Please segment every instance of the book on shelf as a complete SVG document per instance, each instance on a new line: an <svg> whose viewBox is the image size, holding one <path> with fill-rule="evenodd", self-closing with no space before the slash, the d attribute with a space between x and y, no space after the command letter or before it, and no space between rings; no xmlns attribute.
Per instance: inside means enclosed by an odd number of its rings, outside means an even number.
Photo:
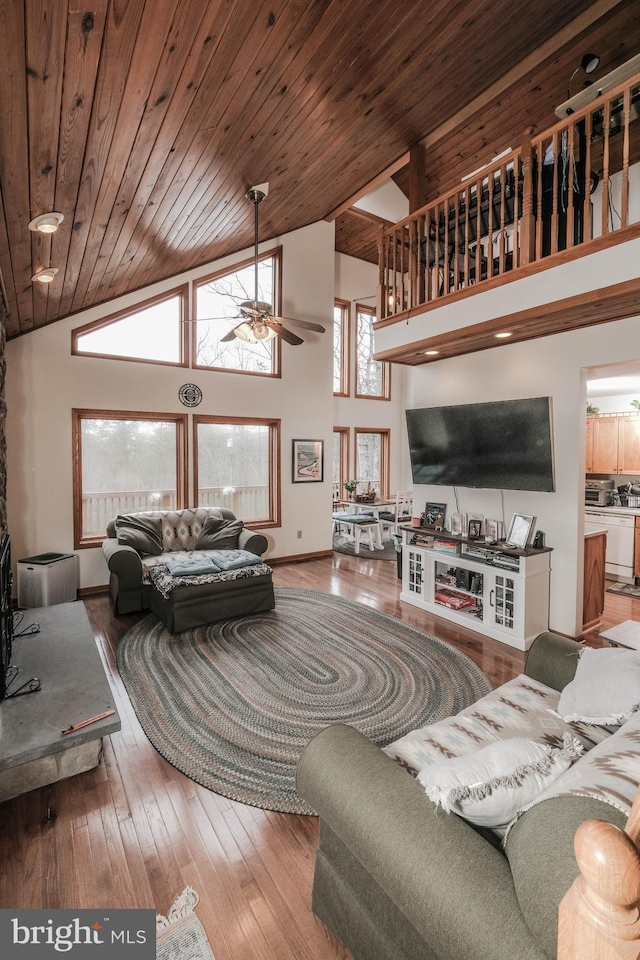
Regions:
<svg viewBox="0 0 640 960"><path fill-rule="evenodd" d="M458 553L459 544L455 541L435 538L432 543L433 549L441 552Z"/></svg>

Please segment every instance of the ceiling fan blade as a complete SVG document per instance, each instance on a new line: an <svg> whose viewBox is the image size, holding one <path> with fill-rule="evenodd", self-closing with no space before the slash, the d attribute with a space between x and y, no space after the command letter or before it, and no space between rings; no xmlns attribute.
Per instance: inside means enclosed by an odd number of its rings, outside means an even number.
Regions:
<svg viewBox="0 0 640 960"><path fill-rule="evenodd" d="M273 316L273 319L277 322L284 322L306 329L321 333L325 333L325 327L317 323L292 318Z"/></svg>
<svg viewBox="0 0 640 960"><path fill-rule="evenodd" d="M288 343L292 345L298 345L304 342L300 337L288 330L279 322L268 321L267 324L270 328L276 331L278 335Z"/></svg>
<svg viewBox="0 0 640 960"><path fill-rule="evenodd" d="M236 337L235 328L228 333L224 336L220 338L220 342L230 342L237 338Z"/></svg>

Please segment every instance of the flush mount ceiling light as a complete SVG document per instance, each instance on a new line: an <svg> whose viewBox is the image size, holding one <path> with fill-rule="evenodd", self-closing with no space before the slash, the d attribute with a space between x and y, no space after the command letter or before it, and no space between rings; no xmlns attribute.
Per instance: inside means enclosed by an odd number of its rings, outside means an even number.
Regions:
<svg viewBox="0 0 640 960"><path fill-rule="evenodd" d="M502 332L494 334L495 338L504 339L508 338L512 336L512 332Z"/></svg>
<svg viewBox="0 0 640 960"><path fill-rule="evenodd" d="M55 277L58 272L58 268L47 268L33 275L31 278L32 281L37 281L43 283L49 283L53 281Z"/></svg>
<svg viewBox="0 0 640 960"><path fill-rule="evenodd" d="M439 350L432 349L434 350L427 350L425 351L425 355L430 356L434 356L439 354Z"/></svg>
<svg viewBox="0 0 640 960"><path fill-rule="evenodd" d="M28 227L31 231L48 234L55 233L64 219L64 214L57 212L51 212L51 213L40 215L29 222Z"/></svg>

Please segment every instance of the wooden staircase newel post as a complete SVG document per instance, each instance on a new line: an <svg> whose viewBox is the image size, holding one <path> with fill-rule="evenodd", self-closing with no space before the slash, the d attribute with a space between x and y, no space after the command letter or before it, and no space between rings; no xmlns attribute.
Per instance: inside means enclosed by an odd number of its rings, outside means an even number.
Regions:
<svg viewBox="0 0 640 960"><path fill-rule="evenodd" d="M639 789L624 831L610 823L594 820L584 821L576 832L574 843L576 858L581 872L561 902L559 910L558 960L640 960L640 852L636 843L640 830L640 793Z"/></svg>
<svg viewBox="0 0 640 960"><path fill-rule="evenodd" d="M535 260L535 222L533 210L534 185L533 170L532 128L527 128L524 133L521 148L521 157L523 180L523 200L520 236L520 253L519 262L522 266Z"/></svg>

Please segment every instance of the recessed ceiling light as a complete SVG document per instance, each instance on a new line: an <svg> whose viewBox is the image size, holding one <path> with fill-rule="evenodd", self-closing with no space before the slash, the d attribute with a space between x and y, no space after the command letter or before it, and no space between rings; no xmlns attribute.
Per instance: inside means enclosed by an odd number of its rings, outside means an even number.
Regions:
<svg viewBox="0 0 640 960"><path fill-rule="evenodd" d="M512 336L512 332L501 332L494 334L495 338L508 338Z"/></svg>
<svg viewBox="0 0 640 960"><path fill-rule="evenodd" d="M49 283L53 281L55 277L58 272L58 268L47 268L33 275L31 278L32 281L37 281L43 283Z"/></svg>
<svg viewBox="0 0 640 960"><path fill-rule="evenodd" d="M434 356L439 354L439 350L432 349L434 350L427 350L425 351L425 355L430 356Z"/></svg>
<svg viewBox="0 0 640 960"><path fill-rule="evenodd" d="M30 230L40 232L46 234L54 233L58 228L64 219L64 214L57 212L51 212L51 213L40 215L29 222L28 226Z"/></svg>

